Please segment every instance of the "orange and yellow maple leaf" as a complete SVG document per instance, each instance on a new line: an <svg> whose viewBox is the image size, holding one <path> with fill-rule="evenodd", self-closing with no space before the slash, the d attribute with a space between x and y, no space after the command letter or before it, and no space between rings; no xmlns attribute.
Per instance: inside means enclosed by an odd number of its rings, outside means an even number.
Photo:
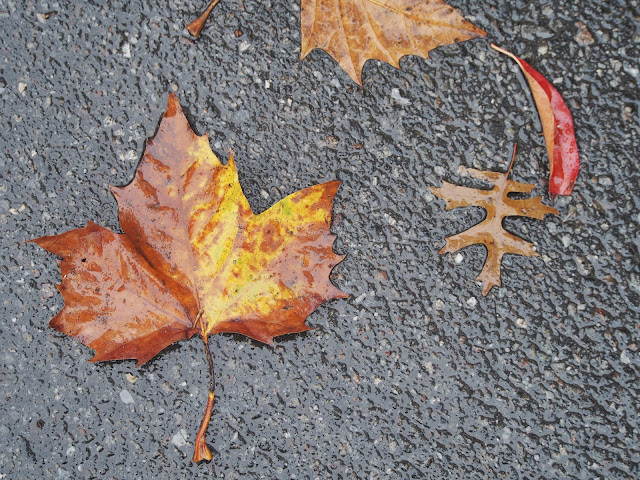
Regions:
<svg viewBox="0 0 640 480"><path fill-rule="evenodd" d="M322 302L347 296L331 283L329 273L344 257L333 253L334 235L330 233L332 203L339 185L336 181L310 187L290 195L259 215L253 214L240 186L233 157L224 166L212 152L206 135L198 136L192 131L175 95L171 95L156 136L148 141L134 179L128 186L111 188L118 202L120 223L124 233L118 234L90 222L86 227L32 241L61 258L62 283L58 286L66 304L50 323L52 327L76 338L96 351L92 361L137 359L139 364L146 362L170 344L200 332L206 347L208 335L226 332L243 334L270 345L276 336L308 330L305 320ZM205 421L197 438L195 460L211 457L203 437L214 400L211 388Z"/></svg>

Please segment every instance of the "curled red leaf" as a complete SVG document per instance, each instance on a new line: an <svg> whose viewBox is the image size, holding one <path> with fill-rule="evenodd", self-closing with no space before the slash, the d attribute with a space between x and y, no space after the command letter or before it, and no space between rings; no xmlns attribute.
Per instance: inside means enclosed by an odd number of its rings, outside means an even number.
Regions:
<svg viewBox="0 0 640 480"><path fill-rule="evenodd" d="M550 172L549 191L552 196L559 195L570 195L579 172L580 164L579 155L576 142L572 116L562 97L555 87L541 74L526 62L508 51L491 44L493 49L514 59L524 73L534 98L541 121L550 163Z"/></svg>

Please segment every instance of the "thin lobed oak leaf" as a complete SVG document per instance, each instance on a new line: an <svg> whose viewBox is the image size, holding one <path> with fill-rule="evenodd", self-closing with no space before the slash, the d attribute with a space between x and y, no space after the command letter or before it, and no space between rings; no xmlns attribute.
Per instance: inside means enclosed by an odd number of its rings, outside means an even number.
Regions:
<svg viewBox="0 0 640 480"><path fill-rule="evenodd" d="M207 337L217 333L239 333L268 344L277 336L309 330L305 319L325 301L348 296L331 283L329 273L344 257L333 252L334 235L330 231L332 205L340 182L334 181L310 187L290 195L259 215L253 214L240 186L233 156L224 166L212 152L207 135L197 136L191 128L175 95L171 94L156 136L148 141L133 181L125 187L111 187L118 204L120 224L124 233L118 234L91 222L85 227L57 235L40 237L31 241L60 258L62 282L58 287L64 299L64 306L49 325L97 351L91 361L135 359L142 365L172 343L200 333L205 345L210 373L209 395L205 415L196 440L194 461L213 458L204 439L214 399L213 368Z"/></svg>
<svg viewBox="0 0 640 480"><path fill-rule="evenodd" d="M493 185L490 190L475 189L456 185L443 181L441 188L429 187L433 194L446 201L446 210L462 207L473 206L482 207L486 212L486 219L463 232L446 238L446 244L438 253L452 253L474 244L483 244L487 250L487 256L482 271L475 280L483 282L482 294L486 296L492 287L501 285L500 270L502 257L506 254L529 256L538 256L532 244L504 230L502 223L504 218L510 216L518 216L541 219L548 214L558 214L557 209L542 204L541 197L522 199L509 198L510 193L529 193L535 189L534 185L517 182L508 179L513 159L506 173L478 170L471 168L460 167L459 171L474 178L486 181ZM515 147L513 154L515 158Z"/></svg>

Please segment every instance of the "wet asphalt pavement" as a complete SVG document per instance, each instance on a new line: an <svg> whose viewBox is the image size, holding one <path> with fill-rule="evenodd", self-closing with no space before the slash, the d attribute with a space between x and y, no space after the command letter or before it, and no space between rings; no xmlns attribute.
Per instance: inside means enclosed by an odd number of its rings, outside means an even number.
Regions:
<svg viewBox="0 0 640 480"><path fill-rule="evenodd" d="M1 324L0 479L135 478L438 479L632 479L640 477L639 375L640 365L640 1L561 1L451 0L471 21L488 32L490 38L436 49L429 60L411 56L402 61L402 71L372 60L364 68L364 88L357 87L327 54L317 50L299 62L299 1L222 0L196 43L184 37L184 26L206 3L197 0L64 1L0 0L0 232ZM197 133L209 133L213 151L223 159L234 152L244 192L256 214L302 187L335 179L343 181L333 209L337 251L348 255L331 277L351 298L327 303L309 317L313 331L279 338L275 349L234 334L212 337L217 379L216 402L207 438L215 456L211 463L192 464L193 442L206 402L207 365L199 338L176 344L139 369L130 361L91 364L92 350L46 326L63 302L54 285L61 279L54 257L24 240L83 226L90 220L118 231L117 209L107 185L127 184L172 92L176 91ZM438 255L446 237L481 221L484 212L475 208L449 211L428 189L443 180L480 187L456 173L459 166L505 171L514 141L520 144L512 179L532 183L561 214L544 220L508 219L507 228L535 244L540 257L505 257L501 286L484 298L474 279L483 265L484 249L476 245L453 255ZM560 90L573 114L583 166L572 197L551 199L546 194L548 166L539 120L524 80L512 61L488 48L490 40L525 58Z"/></svg>

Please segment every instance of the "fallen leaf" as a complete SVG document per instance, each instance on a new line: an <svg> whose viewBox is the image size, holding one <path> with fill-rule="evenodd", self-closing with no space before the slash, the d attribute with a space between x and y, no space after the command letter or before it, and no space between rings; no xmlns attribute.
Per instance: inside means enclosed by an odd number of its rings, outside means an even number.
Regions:
<svg viewBox="0 0 640 480"><path fill-rule="evenodd" d="M331 250L336 236L330 233L332 203L339 184L338 180L313 186L290 195L259 215L253 214L239 184L235 163L232 156L224 166L211 151L207 135L196 136L182 111L176 96L172 94L155 138L149 140L133 181L125 187L111 187L118 204L120 224L124 233L119 235L90 221L86 227L32 241L60 258L62 282L58 287L66 304L50 322L52 327L79 340L96 351L92 361L137 359L139 365L149 360L170 344L199 332L204 342L211 376L207 407L196 441L194 461L212 458L204 437L214 400L213 367L207 336L224 332L243 334L271 345L275 336L309 330L304 320L324 301L346 297L329 279L330 271L344 258Z"/></svg>
<svg viewBox="0 0 640 480"><path fill-rule="evenodd" d="M430 51L437 47L486 36L486 32L467 21L452 7L442 0L344 0L340 3L333 0L301 0L301 59L305 58L315 47L324 50L335 59L356 83L362 85L362 69L367 60L374 59L386 62L399 69L399 59L406 55L418 55L428 59ZM199 17L186 26L191 35L198 37L209 15L219 0L213 0Z"/></svg>
<svg viewBox="0 0 640 480"><path fill-rule="evenodd" d="M301 58L305 57L315 48L323 49L334 58L356 83L362 85L362 68L367 60L374 59L386 62L399 69L399 59L406 55L417 55L427 58L430 51L440 46L486 36L486 32L468 22L452 7L441 0L345 0L338 2L331 0L301 0L301 33L302 39Z"/></svg>
<svg viewBox="0 0 640 480"><path fill-rule="evenodd" d="M446 244L439 253L452 253L474 244L483 244L487 250L487 256L482 270L476 279L484 284L482 293L485 297L493 286L500 286L500 267L503 254L514 254L526 256L537 255L532 244L505 231L502 224L504 218L510 216L520 216L541 219L547 214L559 214L556 209L542 204L541 197L522 199L509 198L510 193L530 193L536 186L517 182L508 179L516 151L515 145L513 155L508 171L504 173L479 170L461 167L460 171L473 177L494 184L490 190L475 189L456 185L444 181L441 188L429 187L433 194L446 201L446 210L474 205L486 210L486 219L463 232L446 238Z"/></svg>
<svg viewBox="0 0 640 480"><path fill-rule="evenodd" d="M514 59L524 73L534 98L542 125L550 164L550 172L549 191L552 196L559 195L570 195L574 186L579 171L580 163L576 141L572 116L562 97L555 87L525 61L511 53L491 43L493 49Z"/></svg>

